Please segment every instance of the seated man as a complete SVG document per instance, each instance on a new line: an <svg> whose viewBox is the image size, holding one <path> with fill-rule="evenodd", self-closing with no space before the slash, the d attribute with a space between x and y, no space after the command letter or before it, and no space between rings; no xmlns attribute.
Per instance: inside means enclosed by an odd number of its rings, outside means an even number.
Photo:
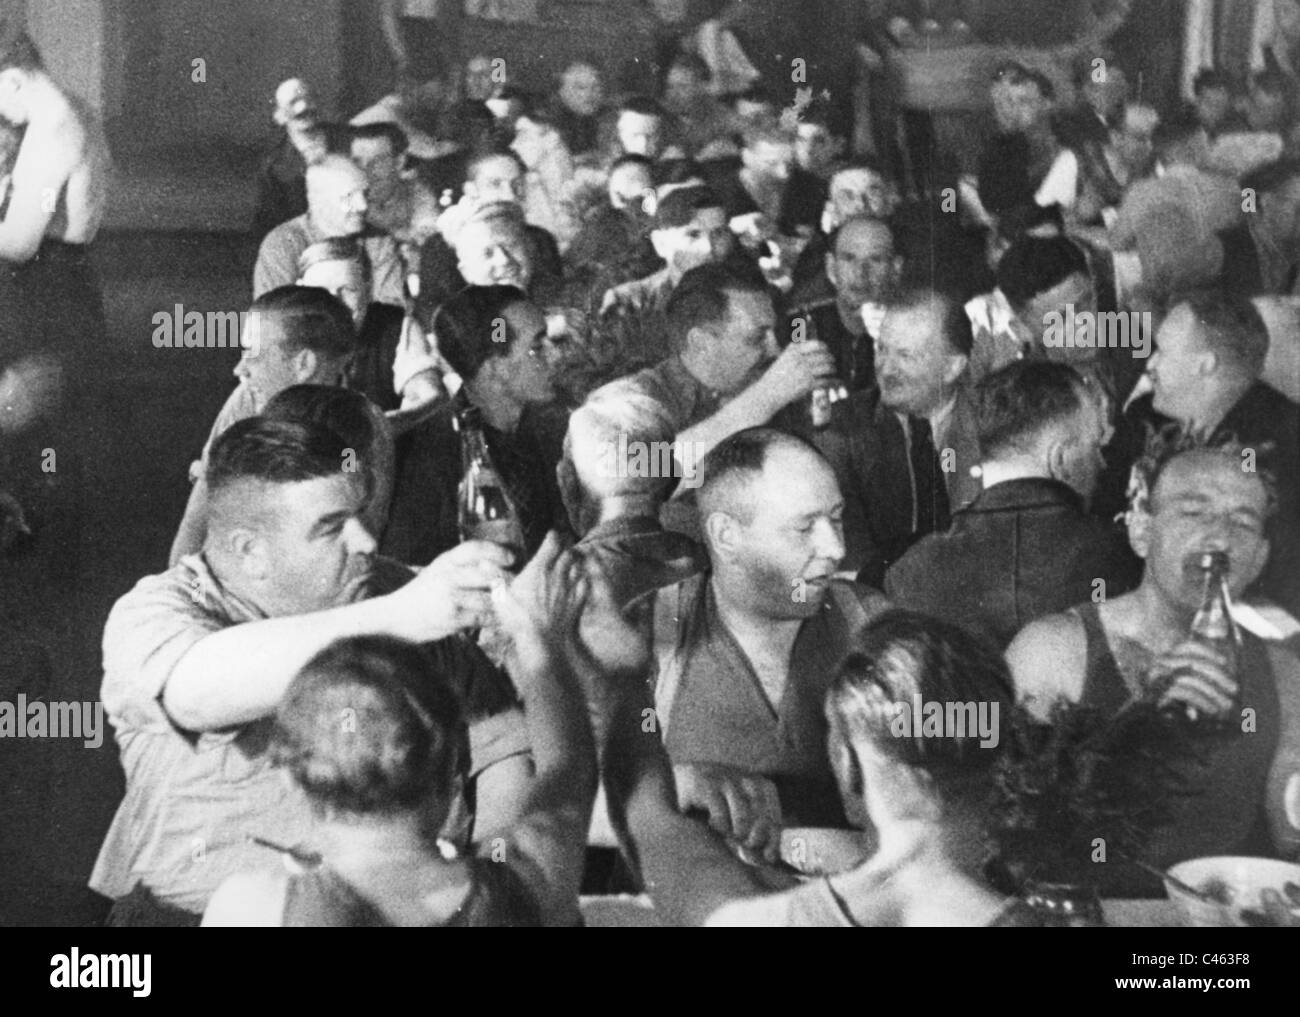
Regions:
<svg viewBox="0 0 1300 1017"><path fill-rule="evenodd" d="M323 289L289 286L270 291L254 301L244 323L241 343L244 352L233 373L240 381L217 415L199 461L191 465L192 490L168 560L174 566L183 556L199 552L204 544L207 513L206 464L213 442L235 422L259 414L278 392L297 384L345 385L357 342L349 309ZM368 402L376 444L375 463L393 463L393 441L381 409ZM373 536L382 533L387 511L387 501L368 503L363 517Z"/></svg>
<svg viewBox="0 0 1300 1017"><path fill-rule="evenodd" d="M875 351L876 389L864 390L837 404L830 428L818 434L817 443L836 467L846 502L845 526L848 566L860 568L859 581L879 588L887 568L921 537L948 529L952 512L975 498L979 487L971 472L980 459L966 374L971 347L970 325L959 303L934 291L914 290L901 295L885 314Z"/></svg>
<svg viewBox="0 0 1300 1017"><path fill-rule="evenodd" d="M313 244L330 238L356 236L362 237L371 266L375 300L402 306L404 295L404 270L396 243L391 237L367 230L367 181L364 172L345 156L329 155L308 167L306 174L308 211L275 227L262 241L254 271L253 294L255 299L272 289L292 284L298 277L298 261L304 250Z"/></svg>
<svg viewBox="0 0 1300 1017"><path fill-rule="evenodd" d="M732 136L736 133L737 119L724 102L715 97L709 87L711 75L709 67L696 53L678 52L667 67L660 101L664 109L675 118L671 130L685 157L703 162L735 156L739 153Z"/></svg>
<svg viewBox="0 0 1300 1017"><path fill-rule="evenodd" d="M416 250L436 231L438 218L442 211L437 196L408 165L409 142L404 132L395 124L382 122L351 127L349 153L353 162L363 170L367 180L367 221L377 230L387 234L400 244Z"/></svg>
<svg viewBox="0 0 1300 1017"><path fill-rule="evenodd" d="M824 699L835 670L855 635L885 603L879 593L833 578L843 558L842 499L832 471L816 451L799 439L770 429L751 429L730 436L705 458L698 508L711 570L657 595L655 652L659 660L656 709L666 749L674 764L682 809L706 809L716 829L745 838L747 825L844 825L827 754Z"/></svg>
<svg viewBox="0 0 1300 1017"><path fill-rule="evenodd" d="M653 272L660 261L650 238L654 220L645 211L647 199L653 196L652 165L646 157L630 155L618 159L610 170L607 186L607 199L589 212L565 254L566 265L574 271L589 269L611 276L614 284L643 277Z"/></svg>
<svg viewBox="0 0 1300 1017"><path fill-rule="evenodd" d="M471 157L466 164L463 199L440 217L437 233L429 238L420 251L420 279L419 302L422 319L427 321L439 304L468 284L487 285L483 280L468 280L457 266L457 249L459 231L485 206L506 203L516 205L523 220L527 189L526 168L521 158L511 149L496 147L482 150ZM524 227L533 272L539 284L562 276L563 267L555 237L544 228L527 222Z"/></svg>
<svg viewBox="0 0 1300 1017"><path fill-rule="evenodd" d="M653 315L664 313L674 289L685 273L700 265L722 263L733 251L734 239L718 196L708 188L688 186L670 191L658 204L650 237L655 251L665 264L663 268L645 277L615 286L606 293L602 302L602 310Z"/></svg>
<svg viewBox="0 0 1300 1017"><path fill-rule="evenodd" d="M808 290L819 293L826 289L825 259L830 250L829 240L836 230L851 218L865 217L889 221L898 207L898 193L875 161L864 159L841 166L829 178L828 195L816 232L801 252L794 268L793 279L796 287L792 300L807 299Z"/></svg>
<svg viewBox="0 0 1300 1017"><path fill-rule="evenodd" d="M631 384L664 406L672 420L680 456L692 458L682 468L694 467L719 441L742 429L766 424L783 408L803 398L834 376L835 364L825 343L807 339L778 350L774 333L775 314L765 282L755 270L745 274L723 265L704 265L686 273L672 295L667 312L669 336L677 352L660 363L631 376Z"/></svg>
<svg viewBox="0 0 1300 1017"><path fill-rule="evenodd" d="M544 314L521 290L507 286L469 286L441 306L433 322L440 353L463 381L455 396L398 439L395 493L382 548L386 555L419 566L459 543L458 488L465 473L460 432L472 426L482 431L487 451L521 523L525 557L533 555L550 529L566 529L556 476L561 438L542 425L538 408L556 398L547 357L547 326Z"/></svg>
<svg viewBox="0 0 1300 1017"><path fill-rule="evenodd" d="M665 407L623 378L596 389L570 417L562 459L557 469L560 491L574 532L581 536L577 546L587 556L599 557L613 586L618 605L623 609L661 587L672 585L702 570L704 563L701 547L684 535L663 529L659 510L681 477L674 451L675 424Z"/></svg>
<svg viewBox="0 0 1300 1017"><path fill-rule="evenodd" d="M116 603L105 628L102 695L126 772L126 794L106 838L90 880L91 888L118 901L112 924L195 924L218 885L237 870L281 871L277 853L249 842L252 835L288 851L309 840L312 827L307 802L272 766L266 750L270 720L295 673L318 652L342 636L374 633L425 643L470 704L470 759L464 775L474 781L474 836L486 838L510 825L528 777L527 740L509 682L466 641L447 637L482 625L489 616L489 588L505 578L508 555L492 544L468 543L414 577L402 567L374 559L375 542L357 516L364 497L360 473L339 469L347 450L341 437L319 425L251 419L234 424L213 446L205 479L211 498L203 553L186 557L164 574L146 578ZM469 839L465 811L458 807L443 834L462 845Z"/></svg>
<svg viewBox="0 0 1300 1017"><path fill-rule="evenodd" d="M273 121L284 130L273 151L264 159L259 169L253 231L259 240L275 227L307 212L305 173L307 166L321 159L329 150L329 131L319 120L315 103L308 86L294 77L281 83L275 91Z"/></svg>
<svg viewBox="0 0 1300 1017"><path fill-rule="evenodd" d="M655 100L643 96L633 95L624 98L609 120L611 138L607 145L608 159L612 162L626 155L637 155L650 159L656 168L655 185L661 182L660 173L666 171L673 161L682 157L681 151L668 148L669 119L664 109Z"/></svg>
<svg viewBox="0 0 1300 1017"><path fill-rule="evenodd" d="M776 123L764 119L747 124L738 167L727 163L715 164L716 170L708 182L720 195L728 221L741 216L759 216L758 232L766 239L774 237L811 237L818 227L828 194L827 184L795 164L795 136Z"/></svg>
<svg viewBox="0 0 1300 1017"><path fill-rule="evenodd" d="M1017 361L987 377L978 388L976 419L983 490L969 506L954 513L951 529L924 537L891 566L886 576L885 592L893 603L957 624L1003 649L1027 622L1087 600L1121 595L1136 586L1139 569L1121 533L1111 524L1084 512L1103 464L1101 453L1108 431L1104 400L1068 365L1038 361Z"/></svg>
<svg viewBox="0 0 1300 1017"><path fill-rule="evenodd" d="M595 153L600 147L600 119L604 98L604 85L600 69L595 63L585 60L576 60L569 63L561 73L557 90L546 111L551 124L558 130L570 154L575 158Z"/></svg>
<svg viewBox="0 0 1300 1017"><path fill-rule="evenodd" d="M1242 446L1165 441L1154 446L1135 471L1134 495L1128 525L1130 543L1145 563L1141 586L1134 592L1032 622L1006 650L1019 698L1044 721L1058 701L1078 702L1110 716L1141 695L1157 695L1159 705L1177 710L1179 730L1192 751L1159 761L1177 771L1169 778L1185 785L1191 794L1169 796L1169 817L1151 833L1141 859L1160 868L1194 857L1217 855L1295 856L1300 853L1300 830L1283 810L1283 790L1300 768L1300 662L1280 644L1243 630L1235 668L1223 651L1189 634L1205 583L1198 565L1203 552L1224 550L1230 558L1229 588L1238 598L1260 573L1270 552L1264 529L1271 507L1270 481L1263 472L1242 471ZM1103 897L1159 892L1158 880L1116 864L1097 866ZM1202 717L1199 724L1181 720L1189 707ZM1149 746L1156 754L1177 744L1171 735L1168 743ZM1212 718L1223 718L1227 727L1209 731Z"/></svg>
<svg viewBox="0 0 1300 1017"><path fill-rule="evenodd" d="M833 296L794 307L790 321L805 318L805 329L810 322L817 338L826 343L835 357L838 377L851 390L861 390L875 385L874 346L888 304L895 297L902 271L902 259L895 254L893 232L885 221L864 217L855 217L846 221L831 235L830 248L824 259L823 270L833 289ZM782 340L795 333L788 331Z"/></svg>

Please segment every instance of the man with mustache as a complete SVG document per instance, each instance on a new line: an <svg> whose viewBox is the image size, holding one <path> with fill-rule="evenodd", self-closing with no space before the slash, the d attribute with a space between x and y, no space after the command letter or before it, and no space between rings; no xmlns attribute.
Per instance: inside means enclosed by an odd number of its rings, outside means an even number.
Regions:
<svg viewBox="0 0 1300 1017"><path fill-rule="evenodd" d="M118 901L110 924L195 925L220 882L237 870L281 867L275 852L248 842L252 835L286 848L309 843L312 828L306 803L273 768L266 753L270 720L292 678L305 662L337 638L365 634L388 635L423 643L471 704L470 759L463 776L475 784L474 836L487 836L505 820L527 774L526 744L508 681L467 641L446 638L490 620L489 588L506 577L509 554L493 544L467 542L415 574L375 554L377 544L360 519L365 493L364 471L348 470L348 449L340 436L319 425L255 417L237 422L216 440L206 461L207 529L201 553L186 556L164 574L146 577L114 606L105 629L102 697L118 742L127 792L104 842L90 882L93 889ZM465 842L469 835L463 808L442 835ZM341 714L340 724L364 722Z"/></svg>
<svg viewBox="0 0 1300 1017"><path fill-rule="evenodd" d="M882 595L833 577L844 555L842 520L844 503L831 468L812 447L795 437L764 427L737 432L720 443L704 459L698 509L711 571L659 592L656 603L657 715L674 768L681 809L707 811L712 827L752 851L773 857L783 822L799 825L845 825L826 749L825 695L839 659L849 648L853 634L885 606Z"/></svg>

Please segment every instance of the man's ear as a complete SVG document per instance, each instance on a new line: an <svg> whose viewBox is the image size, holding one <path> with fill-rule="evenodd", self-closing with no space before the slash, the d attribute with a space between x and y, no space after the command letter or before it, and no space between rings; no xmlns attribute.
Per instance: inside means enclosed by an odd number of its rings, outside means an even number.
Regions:
<svg viewBox="0 0 1300 1017"><path fill-rule="evenodd" d="M666 262L671 263L672 246L670 237L667 230L655 229L650 232L651 242L657 256Z"/></svg>
<svg viewBox="0 0 1300 1017"><path fill-rule="evenodd" d="M837 274L835 268L835 261L834 252L832 251L825 254L824 269L826 277L834 287L838 288Z"/></svg>
<svg viewBox="0 0 1300 1017"><path fill-rule="evenodd" d="M1065 441L1058 439L1052 442L1047 451L1046 460L1048 474L1052 479L1063 480L1066 472L1066 464L1068 457L1068 447Z"/></svg>
<svg viewBox="0 0 1300 1017"><path fill-rule="evenodd" d="M1125 519L1129 542L1135 554L1145 560L1149 554L1151 539L1151 516L1148 511L1149 499L1143 496L1135 500L1134 505L1126 514Z"/></svg>
<svg viewBox="0 0 1300 1017"><path fill-rule="evenodd" d="M291 365L294 376L301 383L313 378L321 365L321 360L316 351L304 347L294 354L291 360Z"/></svg>
<svg viewBox="0 0 1300 1017"><path fill-rule="evenodd" d="M1220 355L1212 349L1208 349L1199 355L1198 361L1197 372L1199 376L1205 377L1215 373L1218 369L1221 363Z"/></svg>
<svg viewBox="0 0 1300 1017"><path fill-rule="evenodd" d="M479 199L480 195L479 189L474 181L466 180L462 188L462 193L464 198L468 198L471 202L475 202Z"/></svg>
<svg viewBox="0 0 1300 1017"><path fill-rule="evenodd" d="M729 557L739 544L739 522L732 516L722 511L716 511L709 514L704 521L704 529L710 547L725 557Z"/></svg>
<svg viewBox="0 0 1300 1017"><path fill-rule="evenodd" d="M238 564L239 569L247 578L261 580L270 575L272 565L264 540L255 530L245 527L236 527L227 532L222 539L226 550Z"/></svg>
<svg viewBox="0 0 1300 1017"><path fill-rule="evenodd" d="M713 334L706 328L701 326L693 326L688 331L684 339L682 350L684 352L706 349Z"/></svg>

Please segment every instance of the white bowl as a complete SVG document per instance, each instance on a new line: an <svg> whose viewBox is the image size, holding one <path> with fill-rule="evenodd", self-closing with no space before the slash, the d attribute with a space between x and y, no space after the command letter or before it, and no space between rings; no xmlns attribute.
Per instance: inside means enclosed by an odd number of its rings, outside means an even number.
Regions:
<svg viewBox="0 0 1300 1017"><path fill-rule="evenodd" d="M1168 874L1199 890L1211 890L1216 883L1227 891L1230 902L1225 904L1203 900L1184 891L1166 878L1165 887L1183 925L1190 927L1245 927L1255 924L1242 912L1263 913L1261 900L1263 891L1269 889L1277 891L1292 905L1291 912L1296 922L1300 924L1300 908L1286 897L1283 887L1288 883L1300 884L1300 865L1269 859L1250 857L1221 856L1192 859L1169 867Z"/></svg>

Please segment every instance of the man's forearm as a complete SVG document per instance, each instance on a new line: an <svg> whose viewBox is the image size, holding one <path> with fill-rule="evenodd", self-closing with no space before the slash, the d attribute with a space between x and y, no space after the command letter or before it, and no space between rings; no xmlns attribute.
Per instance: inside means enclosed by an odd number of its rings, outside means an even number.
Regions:
<svg viewBox="0 0 1300 1017"><path fill-rule="evenodd" d="M346 606L304 615L239 624L203 638L184 655L169 678L163 692L163 705L174 722L186 730L198 732L220 729L257 720L273 712L299 669L321 650L338 639L365 634L393 634L383 597Z"/></svg>
<svg viewBox="0 0 1300 1017"><path fill-rule="evenodd" d="M684 446L689 443L697 462L722 440L741 430L766 424L783 406L768 390L767 386L760 380L733 398L713 415L679 433L677 439Z"/></svg>

